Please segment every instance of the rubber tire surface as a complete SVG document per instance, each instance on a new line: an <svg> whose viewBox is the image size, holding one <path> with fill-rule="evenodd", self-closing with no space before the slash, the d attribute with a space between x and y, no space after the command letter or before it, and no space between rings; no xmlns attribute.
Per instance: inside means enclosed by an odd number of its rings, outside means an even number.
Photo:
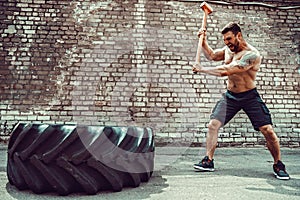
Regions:
<svg viewBox="0 0 300 200"><path fill-rule="evenodd" d="M14 128L11 134L8 147L7 176L10 184L14 185L20 190L30 190L38 194L48 192L52 192L62 195L67 195L71 193L80 193L95 194L100 191L104 190L113 191L121 191L123 187L138 187L141 182L147 182L150 178L152 174L154 166L154 136L151 128L127 127L82 126L70 125L32 124L19 123Z"/></svg>

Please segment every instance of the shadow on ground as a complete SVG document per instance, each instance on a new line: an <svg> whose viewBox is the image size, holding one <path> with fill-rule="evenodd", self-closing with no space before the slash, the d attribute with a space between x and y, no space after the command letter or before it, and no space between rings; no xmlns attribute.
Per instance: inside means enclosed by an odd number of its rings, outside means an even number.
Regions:
<svg viewBox="0 0 300 200"><path fill-rule="evenodd" d="M82 200L100 200L98 199L105 200L112 200L110 199L119 200L145 199L150 199L152 195L162 193L163 189L168 187L168 183L167 185L166 180L158 172L154 172L152 178L146 183L141 183L140 187L134 188L125 188L120 192L116 192L106 191L100 192L95 195L77 194L71 194L67 196L58 196L57 194L51 193L40 194L36 194L28 190L21 191L12 185L8 183L6 185L7 197L4 196L5 200L12 199L16 199L21 200L25 199L36 200L58 200L56 199L63 200L71 199Z"/></svg>
<svg viewBox="0 0 300 200"><path fill-rule="evenodd" d="M273 163L272 158L267 150L263 148L255 148L253 152L251 148L242 150L238 149L217 149L214 162L215 162L215 172L196 172L193 168L193 164L199 162L203 155L199 155L196 151L199 150L191 149L187 150L178 160L161 172L168 176L185 176L191 178L197 177L197 183L203 185L201 184L211 185L211 187L216 187L216 192L219 188L240 187L235 189L242 191L242 190L255 192L259 194L263 192L289 196L290 197L295 196L293 198L300 197L300 176L299 172L300 164L300 157L296 150L288 149L283 149L282 153L287 170L291 177L291 180L279 180L274 177L273 172ZM202 154L204 150L200 150L200 154Z"/></svg>

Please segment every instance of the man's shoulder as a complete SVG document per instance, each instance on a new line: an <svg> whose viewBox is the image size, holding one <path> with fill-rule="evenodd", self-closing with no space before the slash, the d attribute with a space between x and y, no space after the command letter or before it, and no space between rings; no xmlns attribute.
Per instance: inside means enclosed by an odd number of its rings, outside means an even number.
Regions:
<svg viewBox="0 0 300 200"><path fill-rule="evenodd" d="M240 52L239 51L240 55L239 53L240 58L255 60L261 60L262 57L261 56L258 50L254 47L250 45L248 45L247 48Z"/></svg>
<svg viewBox="0 0 300 200"><path fill-rule="evenodd" d="M247 47L246 52L247 53L253 53L259 55L260 55L259 51L257 50L258 49L249 44L247 44L248 49Z"/></svg>

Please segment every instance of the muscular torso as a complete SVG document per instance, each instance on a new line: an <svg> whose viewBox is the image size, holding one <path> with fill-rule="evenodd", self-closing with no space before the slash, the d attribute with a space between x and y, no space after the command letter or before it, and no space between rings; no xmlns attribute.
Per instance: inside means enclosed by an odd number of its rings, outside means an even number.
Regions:
<svg viewBox="0 0 300 200"><path fill-rule="evenodd" d="M259 57L259 59L254 63L252 65L250 69L244 72L236 73L238 74L233 74L228 76L227 87L227 89L235 93L238 93L247 91L252 89L256 87L256 85L255 81L257 72L259 69L261 61L261 57ZM250 51L253 51L259 55L258 51L253 47L249 45L249 49L236 53L232 52L227 48L225 50L225 64L229 64L232 62L240 60L244 55Z"/></svg>

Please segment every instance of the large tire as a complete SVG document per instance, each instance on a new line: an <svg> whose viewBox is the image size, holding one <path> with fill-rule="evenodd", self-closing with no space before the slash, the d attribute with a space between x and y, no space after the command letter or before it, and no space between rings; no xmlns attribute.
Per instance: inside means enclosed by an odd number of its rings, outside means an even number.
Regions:
<svg viewBox="0 0 300 200"><path fill-rule="evenodd" d="M81 192L89 194L95 194L101 190L121 191L123 187L135 187L139 186L141 182L147 182L150 178L152 174L154 166L154 137L151 128L127 127L78 126L74 125L62 125L30 124L20 123L13 129L8 146L8 153L7 174L10 184L15 185L18 189L23 190L29 189L38 194L48 192L54 192L60 195L66 195L76 192Z"/></svg>

